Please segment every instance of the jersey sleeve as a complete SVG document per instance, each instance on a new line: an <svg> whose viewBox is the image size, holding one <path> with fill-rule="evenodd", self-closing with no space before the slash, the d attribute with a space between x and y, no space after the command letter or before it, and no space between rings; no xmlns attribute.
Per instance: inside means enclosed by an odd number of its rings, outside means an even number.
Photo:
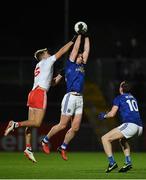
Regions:
<svg viewBox="0 0 146 180"><path fill-rule="evenodd" d="M55 62L56 60L56 56L55 55L51 55L53 56L49 57L52 62Z"/></svg>
<svg viewBox="0 0 146 180"><path fill-rule="evenodd" d="M44 61L44 63L46 66L49 65L53 65L55 63L56 59L55 55L51 55L53 56L48 57L46 61Z"/></svg>
<svg viewBox="0 0 146 180"><path fill-rule="evenodd" d="M116 106L118 106L119 108L120 102L120 97L118 95L113 101L113 105Z"/></svg>

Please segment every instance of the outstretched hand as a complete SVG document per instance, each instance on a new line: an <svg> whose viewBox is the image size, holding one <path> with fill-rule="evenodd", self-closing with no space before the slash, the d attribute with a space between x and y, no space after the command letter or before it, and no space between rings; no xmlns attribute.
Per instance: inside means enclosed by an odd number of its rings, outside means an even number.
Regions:
<svg viewBox="0 0 146 180"><path fill-rule="evenodd" d="M80 32L83 28L83 26L81 22L78 26Z"/></svg>
<svg viewBox="0 0 146 180"><path fill-rule="evenodd" d="M78 34L85 35L86 33L86 32L83 28L83 26L81 22L78 26L78 30L79 28L78 33Z"/></svg>
<svg viewBox="0 0 146 180"><path fill-rule="evenodd" d="M89 37L89 34L86 30L82 29L78 31L78 34L80 34L84 36L85 37Z"/></svg>
<svg viewBox="0 0 146 180"><path fill-rule="evenodd" d="M104 112L100 112L98 115L98 119L100 120L104 120L106 117L106 113Z"/></svg>

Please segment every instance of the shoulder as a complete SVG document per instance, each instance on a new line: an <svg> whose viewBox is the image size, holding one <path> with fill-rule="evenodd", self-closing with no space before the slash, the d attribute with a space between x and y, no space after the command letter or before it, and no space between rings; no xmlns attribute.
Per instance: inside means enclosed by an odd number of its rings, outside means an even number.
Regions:
<svg viewBox="0 0 146 180"><path fill-rule="evenodd" d="M47 60L56 61L56 57L57 56L53 55L49 57L48 56Z"/></svg>
<svg viewBox="0 0 146 180"><path fill-rule="evenodd" d="M122 97L122 95L118 95L113 99L121 99Z"/></svg>
<svg viewBox="0 0 146 180"><path fill-rule="evenodd" d="M42 62L44 64L50 64L51 62L51 64L55 62L56 60L56 59L55 55L51 55L53 56L49 56L47 59L43 59Z"/></svg>
<svg viewBox="0 0 146 180"><path fill-rule="evenodd" d="M119 103L121 99L121 95L119 95L115 97L113 101L113 104L118 103Z"/></svg>

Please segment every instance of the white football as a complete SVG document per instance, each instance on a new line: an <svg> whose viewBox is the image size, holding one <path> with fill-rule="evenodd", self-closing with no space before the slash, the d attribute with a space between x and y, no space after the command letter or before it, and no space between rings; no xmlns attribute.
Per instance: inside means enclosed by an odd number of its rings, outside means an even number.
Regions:
<svg viewBox="0 0 146 180"><path fill-rule="evenodd" d="M83 29L86 33L88 31L88 27L86 23L81 21L77 22L74 26L74 29L77 34L79 30L80 25L82 27L82 31Z"/></svg>

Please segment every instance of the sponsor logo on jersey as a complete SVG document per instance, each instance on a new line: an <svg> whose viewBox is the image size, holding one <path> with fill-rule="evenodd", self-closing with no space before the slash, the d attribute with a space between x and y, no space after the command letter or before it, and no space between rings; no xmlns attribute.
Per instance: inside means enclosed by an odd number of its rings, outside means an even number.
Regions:
<svg viewBox="0 0 146 180"><path fill-rule="evenodd" d="M76 68L76 71L80 71L81 73L85 73L85 70L83 66L79 66L81 67Z"/></svg>

